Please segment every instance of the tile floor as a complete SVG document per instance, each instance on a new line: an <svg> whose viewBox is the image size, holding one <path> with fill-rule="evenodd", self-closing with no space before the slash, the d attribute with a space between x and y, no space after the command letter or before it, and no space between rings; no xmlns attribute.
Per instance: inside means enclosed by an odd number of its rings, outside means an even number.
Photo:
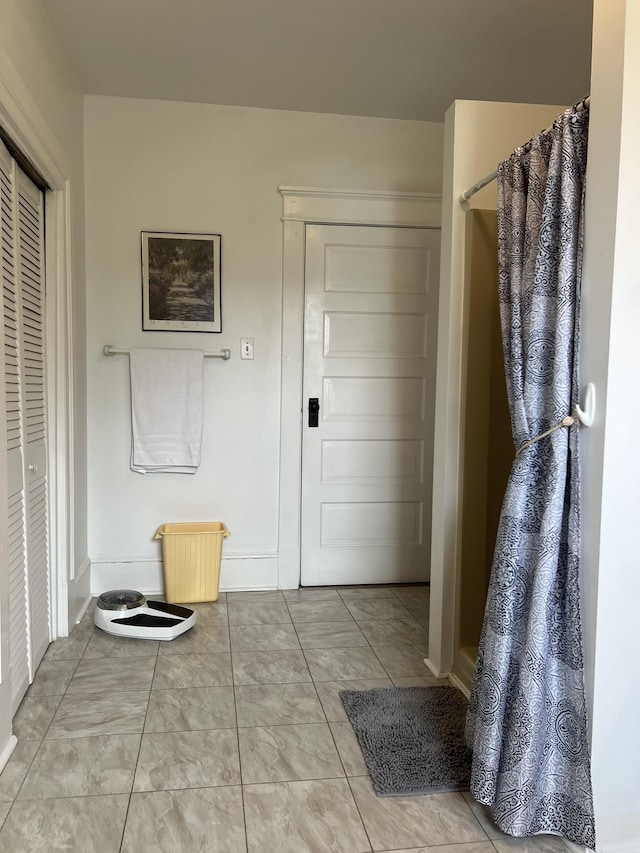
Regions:
<svg viewBox="0 0 640 853"><path fill-rule="evenodd" d="M199 623L192 631L170 643L113 638L93 628L91 610L68 638L53 642L14 720L19 743L0 778L0 850L15 853L64 850L81 853L145 853L149 851L237 853L409 851L416 853L529 853L567 853L560 839L548 836L520 841L503 836L469 795L455 793L403 798L376 798L360 750L338 696L340 689L433 683L422 662L427 650L428 587L381 587L377 588L222 594L218 603L196 605Z"/></svg>

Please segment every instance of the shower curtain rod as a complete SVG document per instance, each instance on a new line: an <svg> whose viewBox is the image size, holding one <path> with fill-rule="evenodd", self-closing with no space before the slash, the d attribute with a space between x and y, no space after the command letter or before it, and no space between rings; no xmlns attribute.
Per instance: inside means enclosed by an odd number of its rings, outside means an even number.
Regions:
<svg viewBox="0 0 640 853"><path fill-rule="evenodd" d="M459 202L463 203L467 201L474 195L497 178L498 173L498 169L495 170L462 193L459 198ZM580 102L575 107L578 112L590 109L590 96L588 96ZM531 143L529 142L524 145L520 146L528 151ZM552 126L541 132L545 133L551 130Z"/></svg>

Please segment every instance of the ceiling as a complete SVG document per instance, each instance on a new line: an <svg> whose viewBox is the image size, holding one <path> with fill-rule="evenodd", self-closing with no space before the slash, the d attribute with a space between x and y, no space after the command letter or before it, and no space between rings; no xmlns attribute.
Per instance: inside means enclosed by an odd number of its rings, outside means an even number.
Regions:
<svg viewBox="0 0 640 853"><path fill-rule="evenodd" d="M580 100L589 89L592 0L41 0L86 93L433 121L441 121L453 99L470 99L567 104Z"/></svg>

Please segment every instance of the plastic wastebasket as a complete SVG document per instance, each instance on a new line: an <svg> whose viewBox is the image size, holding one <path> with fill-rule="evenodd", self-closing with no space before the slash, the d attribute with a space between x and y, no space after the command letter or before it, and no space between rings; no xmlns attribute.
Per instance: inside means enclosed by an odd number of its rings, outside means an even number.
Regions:
<svg viewBox="0 0 640 853"><path fill-rule="evenodd" d="M165 588L165 596L169 603L184 603L210 601L216 601L218 597L222 546L223 539L231 535L223 522L195 522L193 523L175 523L163 524L158 530L154 538L162 540Z"/></svg>

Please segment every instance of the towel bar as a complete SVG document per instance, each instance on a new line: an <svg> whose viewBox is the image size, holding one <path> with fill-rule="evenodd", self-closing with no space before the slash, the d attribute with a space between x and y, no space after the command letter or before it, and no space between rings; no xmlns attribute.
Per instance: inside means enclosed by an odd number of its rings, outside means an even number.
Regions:
<svg viewBox="0 0 640 853"><path fill-rule="evenodd" d="M103 350L104 356L126 355L130 355L130 350L117 348L113 345L104 345ZM219 358L225 360L229 360L231 357L231 350L227 348L223 348L220 352L214 353L204 352L203 354L204 358Z"/></svg>

